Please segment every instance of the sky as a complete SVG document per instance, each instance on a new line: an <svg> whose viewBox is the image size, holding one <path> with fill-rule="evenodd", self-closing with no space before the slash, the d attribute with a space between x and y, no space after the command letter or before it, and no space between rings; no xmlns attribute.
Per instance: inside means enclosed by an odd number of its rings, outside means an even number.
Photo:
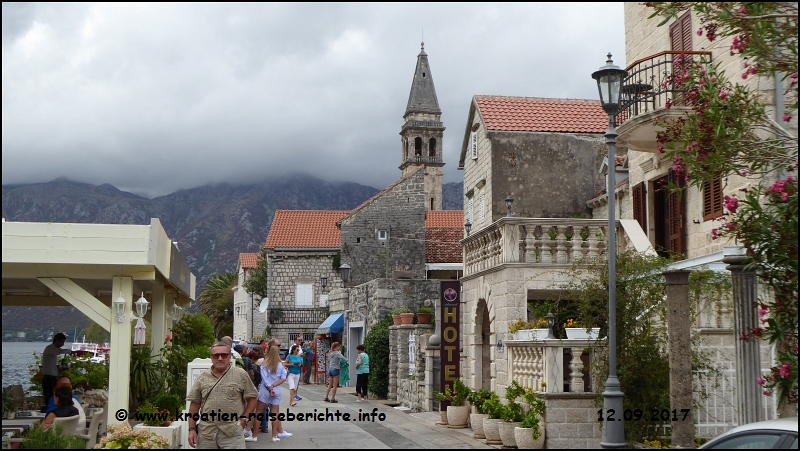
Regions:
<svg viewBox="0 0 800 451"><path fill-rule="evenodd" d="M2 184L46 182L60 177L93 184L109 183L120 189L149 197L214 183L247 184L298 172L333 181L351 181L381 189L400 177L401 149L400 132L422 38L429 61L446 131L443 138L444 182L461 182L464 173L457 168L470 103L474 94L598 99L596 85L590 74L605 64L606 54L611 51L616 65L625 67L623 3L428 4L36 4L2 3Z"/></svg>

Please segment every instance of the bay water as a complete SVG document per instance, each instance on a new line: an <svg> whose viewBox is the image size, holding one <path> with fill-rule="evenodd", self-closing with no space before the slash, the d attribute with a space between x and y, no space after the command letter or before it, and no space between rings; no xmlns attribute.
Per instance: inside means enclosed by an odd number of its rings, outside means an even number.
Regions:
<svg viewBox="0 0 800 451"><path fill-rule="evenodd" d="M35 364L34 352L40 354L50 342L2 342L2 387L19 384L23 386L23 390L27 391L31 388L29 366ZM70 349L72 343L66 342L63 348ZM34 387L35 391L39 387Z"/></svg>

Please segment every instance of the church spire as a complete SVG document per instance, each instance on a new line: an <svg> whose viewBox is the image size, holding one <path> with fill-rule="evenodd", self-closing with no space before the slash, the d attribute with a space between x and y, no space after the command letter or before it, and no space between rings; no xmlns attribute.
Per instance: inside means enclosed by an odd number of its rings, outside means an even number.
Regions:
<svg viewBox="0 0 800 451"><path fill-rule="evenodd" d="M422 42L410 93L407 108L404 117L408 116L411 113L441 113L438 102L428 60L428 56L424 50L424 42Z"/></svg>

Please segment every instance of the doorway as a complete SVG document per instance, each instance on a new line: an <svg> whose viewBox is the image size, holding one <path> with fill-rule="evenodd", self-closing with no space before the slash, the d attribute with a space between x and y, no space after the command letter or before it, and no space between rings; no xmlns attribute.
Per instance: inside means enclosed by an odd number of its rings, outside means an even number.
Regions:
<svg viewBox="0 0 800 451"><path fill-rule="evenodd" d="M348 332L346 354L347 361L350 363L349 370L350 379L345 386L355 386L355 382L357 377L356 373L355 362L358 354L356 348L358 345L363 344L364 334L364 321L360 321L356 322L350 322Z"/></svg>
<svg viewBox="0 0 800 451"><path fill-rule="evenodd" d="M487 305L485 300L480 299L478 305L476 313L475 340L476 349L474 375L475 373L475 387L482 389L491 390L491 330L490 319Z"/></svg>
<svg viewBox="0 0 800 451"><path fill-rule="evenodd" d="M685 253L684 206L683 192L672 192L667 187L683 187L683 178L670 169L667 175L652 182L654 217L655 251L662 257L682 258Z"/></svg>

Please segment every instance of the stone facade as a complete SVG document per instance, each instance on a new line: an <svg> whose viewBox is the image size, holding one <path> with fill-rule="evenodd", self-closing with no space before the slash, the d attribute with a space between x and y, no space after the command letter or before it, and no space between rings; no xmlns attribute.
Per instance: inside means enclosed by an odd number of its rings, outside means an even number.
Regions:
<svg viewBox="0 0 800 451"><path fill-rule="evenodd" d="M427 354L428 340L433 331L434 327L430 325L415 325L413 326L391 326L390 331L390 338L389 399L398 401L402 405L416 412L421 411L428 411L432 409L432 400L431 391L428 386L431 373L427 367ZM413 367L410 365L413 359Z"/></svg>
<svg viewBox="0 0 800 451"><path fill-rule="evenodd" d="M546 423L545 444L546 449L577 449L599 448L602 437L601 424L598 420L597 413L598 408L595 404L596 394L589 394L564 393L559 395L546 394L538 395L545 401L546 409L545 419Z"/></svg>
<svg viewBox="0 0 800 451"><path fill-rule="evenodd" d="M411 278L422 280L425 276L425 189L424 184L426 167L420 167L360 206L340 221L341 239L341 262L351 266L350 286L362 284L373 279L390 277L393 271L406 271ZM385 232L385 239L379 239L381 231Z"/></svg>

